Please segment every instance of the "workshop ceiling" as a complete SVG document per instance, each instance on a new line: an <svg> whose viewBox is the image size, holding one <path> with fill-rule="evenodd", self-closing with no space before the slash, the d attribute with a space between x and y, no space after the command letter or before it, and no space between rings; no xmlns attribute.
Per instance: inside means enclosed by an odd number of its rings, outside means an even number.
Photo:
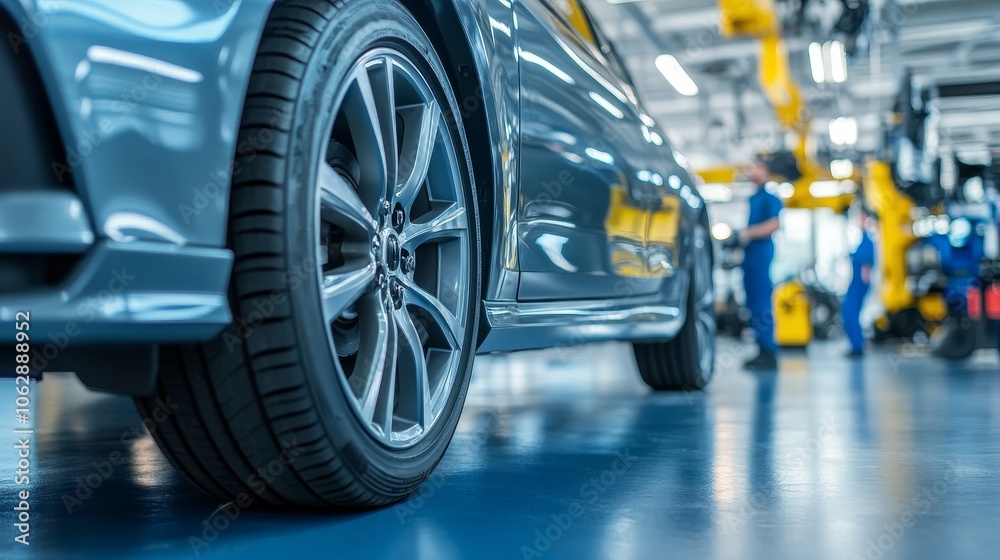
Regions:
<svg viewBox="0 0 1000 560"><path fill-rule="evenodd" d="M715 0L585 0L592 13L624 59L647 109L697 167L739 163L758 151L773 149L783 139L757 80L758 46L753 39L726 39L718 33L719 11ZM848 62L848 79L842 84L817 84L812 77L808 52L811 42L825 43L837 37L827 32L841 12L841 0L810 0L811 19L799 36L786 36L793 75L812 110L814 143L821 150L837 152L829 140L829 120L845 115L857 118L859 132L855 155L869 153L881 147L882 124L899 90L905 67L913 69L918 84L940 84L1000 81L1000 3L996 0L871 0L875 42ZM978 160L1000 146L1000 95L941 99L941 134L945 153L952 149L966 160ZM654 58L663 53L673 54L698 85L699 94L689 97L681 96L656 69ZM789 11L789 5L778 0L779 12Z"/></svg>

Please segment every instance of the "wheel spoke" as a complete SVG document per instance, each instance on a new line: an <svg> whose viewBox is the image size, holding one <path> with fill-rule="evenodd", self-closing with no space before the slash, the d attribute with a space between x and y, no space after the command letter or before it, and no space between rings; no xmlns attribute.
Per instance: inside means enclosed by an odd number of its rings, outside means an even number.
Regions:
<svg viewBox="0 0 1000 560"><path fill-rule="evenodd" d="M380 369L373 369L372 375L379 377L379 388L373 393L374 401L370 406L371 415L367 416L368 405L363 409L365 416L372 423L380 428L386 440L391 439L397 378L397 368L399 329L397 321L387 315L385 316L388 332Z"/></svg>
<svg viewBox="0 0 1000 560"><path fill-rule="evenodd" d="M443 333L450 347L457 350L464 340L464 328L457 319L438 298L429 293L415 283L403 277L399 279L404 285L404 304L413 305L424 310L437 325Z"/></svg>
<svg viewBox="0 0 1000 560"><path fill-rule="evenodd" d="M404 397L404 391L400 392L401 398L410 398L415 406L413 410L416 422L425 429L430 425L431 417L430 394L430 385L426 359L423 346L409 312L404 307L393 312L399 335L400 349L399 376L400 389L407 388L410 394Z"/></svg>
<svg viewBox="0 0 1000 560"><path fill-rule="evenodd" d="M468 218L466 209L459 204L454 203L432 212L427 220L415 223L411 223L404 229L402 237L402 244L412 249L435 238L446 237L459 237L464 233L468 233Z"/></svg>
<svg viewBox="0 0 1000 560"><path fill-rule="evenodd" d="M394 91L394 65L390 57L384 57L367 67L382 141L384 148L384 167L386 171L387 186L395 187L398 182L398 172L399 162L397 156L398 152L397 141L395 96Z"/></svg>
<svg viewBox="0 0 1000 560"><path fill-rule="evenodd" d="M323 162L320 166L317 179L320 195L321 208L329 208L339 215L348 219L354 224L363 228L369 238L375 233L376 224L370 212L359 196L349 184L327 163ZM343 227L349 225L335 219L331 220Z"/></svg>
<svg viewBox="0 0 1000 560"><path fill-rule="evenodd" d="M360 171L359 182L364 192L363 198L368 208L372 208L387 191L389 172L387 165L386 147L383 140L383 128L379 116L378 103L366 66L360 66L353 75L353 82L348 90L343 103L343 112L346 117L354 143Z"/></svg>
<svg viewBox="0 0 1000 560"><path fill-rule="evenodd" d="M409 209L426 178L441 121L441 112L437 104L433 102L400 108L399 112L405 124L405 134L402 142L401 157L399 163L399 177L395 188L394 197L403 207Z"/></svg>
<svg viewBox="0 0 1000 560"><path fill-rule="evenodd" d="M341 315L349 306L357 301L368 288L375 276L376 266L373 261L350 267L346 266L323 272L321 291L323 315L327 325Z"/></svg>
<svg viewBox="0 0 1000 560"><path fill-rule="evenodd" d="M355 365L351 380L358 402L362 418L369 422L373 422L384 376L390 356L394 352L396 328L379 294L371 293L364 298L363 309L359 310L361 325L361 340L358 355L360 359Z"/></svg>

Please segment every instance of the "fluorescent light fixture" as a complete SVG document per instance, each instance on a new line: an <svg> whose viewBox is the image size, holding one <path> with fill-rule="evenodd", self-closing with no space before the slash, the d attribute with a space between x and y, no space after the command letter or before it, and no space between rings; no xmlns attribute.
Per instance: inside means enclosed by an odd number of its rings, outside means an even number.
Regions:
<svg viewBox="0 0 1000 560"><path fill-rule="evenodd" d="M854 175L854 165L852 161L848 159L839 159L831 161L830 165L830 169L832 177L839 180L848 179Z"/></svg>
<svg viewBox="0 0 1000 560"><path fill-rule="evenodd" d="M707 203L713 203L730 202L733 198L733 192L730 186L726 184L716 183L706 183L698 187L698 190ZM717 237L717 239L725 239L728 235L724 237ZM671 178L676 177L671 175Z"/></svg>
<svg viewBox="0 0 1000 560"><path fill-rule="evenodd" d="M812 42L809 47L809 56L812 75L813 78L816 83L825 83L825 75L823 49L819 42Z"/></svg>
<svg viewBox="0 0 1000 560"><path fill-rule="evenodd" d="M835 145L843 146L847 146L856 144L858 139L858 124L856 118L852 117L840 117L830 121L829 132L831 140Z"/></svg>
<svg viewBox="0 0 1000 560"><path fill-rule="evenodd" d="M809 194L815 198L825 198L838 196L844 192L840 181L818 181L812 183L809 188Z"/></svg>
<svg viewBox="0 0 1000 560"><path fill-rule="evenodd" d="M696 96L699 92L699 88L688 74L682 67L674 56L667 54L662 54L655 59L655 64L657 68L674 89L683 96Z"/></svg>
<svg viewBox="0 0 1000 560"><path fill-rule="evenodd" d="M794 185L788 182L784 182L776 187L776 193L780 198L785 199L791 198L795 194L795 189Z"/></svg>
<svg viewBox="0 0 1000 560"><path fill-rule="evenodd" d="M830 72L831 80L836 83L844 83L847 79L847 62L845 49L842 42L835 40L830 43Z"/></svg>

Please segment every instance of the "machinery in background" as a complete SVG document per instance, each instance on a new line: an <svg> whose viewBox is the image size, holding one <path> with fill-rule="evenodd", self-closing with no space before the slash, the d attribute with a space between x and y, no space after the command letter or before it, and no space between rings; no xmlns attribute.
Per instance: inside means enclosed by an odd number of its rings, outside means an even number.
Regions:
<svg viewBox="0 0 1000 560"><path fill-rule="evenodd" d="M996 191L993 179L987 172L988 167L969 165L956 161L958 180L947 201L945 215L936 217L936 227L918 246L938 254L939 268L942 278L939 285L948 309L948 319L932 339L932 347L935 354L946 358L959 359L968 357L975 349L994 345L993 322L980 320L982 303L986 303L988 309L992 309L993 263L997 254L997 216L996 197L988 197ZM922 226L920 221L913 224L917 233L931 230L931 226Z"/></svg>
<svg viewBox="0 0 1000 560"><path fill-rule="evenodd" d="M945 318L947 311L940 296L929 291L918 296L913 289L915 283L913 275L917 270L915 264L926 259L933 263L931 256L912 249L916 240L913 230L913 216L918 210L913 200L897 189L890 164L883 161L871 160L865 165L864 180L866 203L878 218L880 250L879 264L882 281L880 296L886 313L876 321L874 327L874 342L892 340L920 340L930 335Z"/></svg>
<svg viewBox="0 0 1000 560"><path fill-rule="evenodd" d="M805 347L813 340L826 340L836 337L840 330L840 304L838 295L822 285L813 269L807 268L798 276L776 285L774 294L775 341L781 347ZM716 309L718 333L740 339L745 329L749 328L749 313L737 294L741 294L743 250L736 234L728 224L716 224L712 232L716 242Z"/></svg>
<svg viewBox="0 0 1000 560"><path fill-rule="evenodd" d="M813 340L828 340L836 338L841 334L842 330L840 319L840 309L841 305L839 295L821 283L814 269L806 269L800 274L800 279L810 304L810 316L812 335Z"/></svg>
<svg viewBox="0 0 1000 560"><path fill-rule="evenodd" d="M718 0L721 18L720 29L723 36L731 38L756 38L759 43L759 81L761 89L772 105L777 123L793 140L789 149L775 151L768 158L772 172L795 187L783 201L786 208L830 208L839 213L848 208L855 195L850 192L828 193L810 192L814 182L832 179L827 167L819 164L808 150L808 141L812 118L798 84L793 79L787 50L782 34L782 25L773 0ZM717 168L698 170L699 175L708 183L733 183L737 181L739 165L730 165Z"/></svg>
<svg viewBox="0 0 1000 560"><path fill-rule="evenodd" d="M936 100L942 90L948 95L963 95L964 89L954 86L943 88L918 88L909 72L905 76L886 137L886 161L871 161L866 165L864 181L867 203L879 217L883 284L881 296L886 312L875 324L875 342L897 339L921 342L929 337L932 351L938 356L955 359L967 357L977 348L993 344L985 323L970 317L969 293L979 291L982 263L998 256L997 221L997 194L993 177L987 166L967 164L955 159L955 185L947 190L941 183L942 160L938 152L937 124L938 113ZM977 299L974 313L979 313Z"/></svg>
<svg viewBox="0 0 1000 560"><path fill-rule="evenodd" d="M750 314L736 294L742 294L742 278L741 267L743 259L743 249L736 234L728 224L721 223L714 225L712 233L715 240L716 260L716 321L719 334L741 339L743 331L750 327Z"/></svg>
<svg viewBox="0 0 1000 560"><path fill-rule="evenodd" d="M1000 259L994 258L988 258L981 261L979 274L980 280L978 285L970 288L967 294L969 317L978 328L983 340L993 340L999 352L1000 350ZM992 338L986 335L988 330L992 330Z"/></svg>
<svg viewBox="0 0 1000 560"><path fill-rule="evenodd" d="M778 285L774 288L773 303L773 311L775 323L775 341L778 346L784 348L805 348L813 337L811 315L811 307L807 292L804 285L801 281L794 279Z"/></svg>

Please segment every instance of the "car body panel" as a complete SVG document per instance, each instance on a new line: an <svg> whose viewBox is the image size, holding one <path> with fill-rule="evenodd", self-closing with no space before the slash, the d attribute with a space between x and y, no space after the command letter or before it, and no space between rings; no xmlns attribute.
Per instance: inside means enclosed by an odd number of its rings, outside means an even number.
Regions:
<svg viewBox="0 0 1000 560"><path fill-rule="evenodd" d="M228 193L242 103L261 30L273 0L131 0L0 0L0 8L5 8L21 28L24 45L35 55L68 153L67 163L80 196L89 211L97 236L119 241L130 239L222 248L225 244Z"/></svg>
<svg viewBox="0 0 1000 560"><path fill-rule="evenodd" d="M518 224L520 279L518 301L541 301L624 298L663 292L677 269L686 269L679 254L682 232L680 183L690 179L676 160L662 132L642 108L625 75L603 51L604 40L597 27L589 28L581 5L566 18L546 0L520 0L515 3L520 46L522 135ZM620 278L630 278L628 292L620 292Z"/></svg>
<svg viewBox="0 0 1000 560"><path fill-rule="evenodd" d="M68 252L81 255L71 273L56 286L24 293L0 292L0 321L9 321L16 311L31 310L36 330L61 339L70 324L74 344L197 342L209 339L233 320L227 297L233 254L226 248L227 206L235 152L254 154L260 146L236 146L236 136L256 47L273 0L0 0L0 6L20 27L22 44L34 55L72 170L72 189L34 194L0 192L4 199L39 213L38 220L19 228L21 252ZM560 25L539 0L425 0L439 18L444 6L459 20L479 91L458 96L462 114L483 111L492 158L492 181L479 179L480 201L489 188L494 208L479 207L493 218L481 235L485 268L481 353L613 339L634 340L671 339L682 323L691 254L688 232L704 213L703 203L661 132L644 112L627 83L600 52L552 31ZM561 192L550 193L552 180L559 182Z"/></svg>
<svg viewBox="0 0 1000 560"><path fill-rule="evenodd" d="M489 276L483 279L485 286L484 299L494 301L515 300L518 283L517 226L516 217L511 210L517 205L520 132L520 82L516 45L516 27L511 3L488 0L456 1L448 0L436 0L437 4L451 1L461 23L465 38L475 61L475 69L480 95L463 96L459 101L459 109L464 115L481 110L486 117L488 142L492 161L492 184L479 184L480 200L484 199L483 189L493 188L494 208L480 207L480 215L492 212L491 229L482 232L483 260L489 271Z"/></svg>

